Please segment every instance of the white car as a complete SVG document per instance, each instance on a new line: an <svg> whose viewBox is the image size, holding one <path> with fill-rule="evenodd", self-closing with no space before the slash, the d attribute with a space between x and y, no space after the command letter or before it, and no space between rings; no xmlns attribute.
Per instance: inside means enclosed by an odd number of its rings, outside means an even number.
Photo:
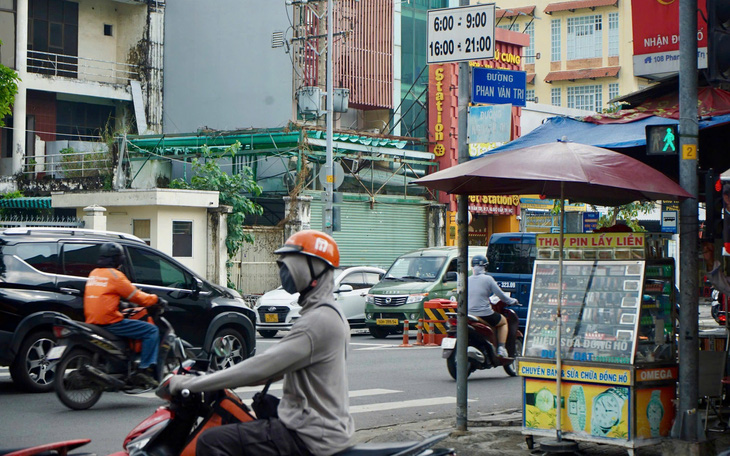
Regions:
<svg viewBox="0 0 730 456"><path fill-rule="evenodd" d="M351 267L335 269L334 300L340 306L351 328L365 328L365 322L364 308L366 296L372 286L378 283L386 270L375 267ZM301 307L298 302L299 293L289 294L281 286L262 295L257 301L255 307L257 318L257 329L263 338L273 338L279 330L288 330L300 315Z"/></svg>

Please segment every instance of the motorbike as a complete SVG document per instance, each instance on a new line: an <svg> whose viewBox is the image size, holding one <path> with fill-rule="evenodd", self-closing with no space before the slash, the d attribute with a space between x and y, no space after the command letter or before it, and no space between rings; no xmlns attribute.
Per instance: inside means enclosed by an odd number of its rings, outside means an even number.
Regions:
<svg viewBox="0 0 730 456"><path fill-rule="evenodd" d="M502 367L509 376L517 376L517 357L522 353L523 335L519 329L519 320L516 313L497 297L492 296L490 300L495 311L506 318L508 325L508 335L505 347L510 357L498 357L497 352L497 344L496 331L482 319L473 315L467 315L468 321L468 340L467 357L468 361L467 378L473 371L492 368ZM442 357L446 359L448 371L452 378L456 380L456 350L457 314L453 312L447 312L448 323L447 330L447 336L441 341Z"/></svg>
<svg viewBox="0 0 730 456"><path fill-rule="evenodd" d="M45 444L35 446L28 448L5 450L0 450L0 456L32 456L36 455L43 456L51 456L55 455L64 456L68 455L71 451L83 446L91 442L91 439L76 439L74 440L70 440ZM78 452L74 452L72 456L93 456L93 453Z"/></svg>
<svg viewBox="0 0 730 456"><path fill-rule="evenodd" d="M121 392L129 394L138 394L151 389L135 380L136 365L141 349L141 342L117 336L99 326L76 321L66 317L58 317L54 323L53 332L58 341L57 346L50 351L48 357L51 362L56 362L56 378L54 385L57 396L64 405L75 410L89 409L98 401L104 392ZM160 331L160 346L158 351L157 374L158 379L187 359L195 357L191 345L177 336L168 320L162 317L166 304L163 299L160 303L147 307L132 307L128 305L121 310L126 318L140 319L155 324Z"/></svg>
<svg viewBox="0 0 730 456"><path fill-rule="evenodd" d="M727 297L721 293L717 290L713 288L711 295L712 299L711 310L711 314L713 318L719 325L724 326L727 324Z"/></svg>
<svg viewBox="0 0 730 456"><path fill-rule="evenodd" d="M172 396L169 387L171 375L162 381L155 394L168 403L158 408L154 413L132 429L125 439L122 451L108 456L195 456L195 446L198 436L205 430L215 426L251 421L257 418L254 413L231 389L196 393L185 390L178 394ZM368 443L355 445L336 454L336 456L353 456L365 454L403 456L457 456L452 449L431 449L435 444L447 437L448 432L417 442ZM195 375L208 369L209 360L187 361L177 372L182 375Z"/></svg>

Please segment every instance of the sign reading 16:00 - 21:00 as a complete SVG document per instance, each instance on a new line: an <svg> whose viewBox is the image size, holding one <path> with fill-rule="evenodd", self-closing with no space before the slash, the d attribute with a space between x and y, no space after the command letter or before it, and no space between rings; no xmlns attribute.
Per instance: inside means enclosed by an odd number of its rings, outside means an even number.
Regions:
<svg viewBox="0 0 730 456"><path fill-rule="evenodd" d="M494 58L494 38L495 4L483 4L474 6L428 10L427 48L427 64L487 59Z"/></svg>

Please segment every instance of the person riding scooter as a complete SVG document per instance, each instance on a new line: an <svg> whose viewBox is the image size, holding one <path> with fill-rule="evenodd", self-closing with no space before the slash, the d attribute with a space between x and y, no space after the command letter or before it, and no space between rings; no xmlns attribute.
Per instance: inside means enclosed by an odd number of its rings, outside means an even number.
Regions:
<svg viewBox="0 0 730 456"><path fill-rule="evenodd" d="M140 363L133 381L149 388L157 386L156 364L158 355L159 331L155 325L141 320L125 319L119 310L120 298L147 307L158 303L158 297L153 294L147 294L136 288L121 270L125 258L123 248L119 243L109 242L101 245L97 263L99 267L91 271L84 291L84 310L86 323L98 325L111 333L124 338L141 339L142 346Z"/></svg>
<svg viewBox="0 0 730 456"><path fill-rule="evenodd" d="M497 352L498 356L505 357L509 356L505 346L508 335L508 326L507 321L503 315L494 311L489 298L494 294L509 305L514 305L518 304L517 299L509 297L503 292L491 275L486 274L486 268L488 264L488 259L482 255L475 255L471 262L473 273L468 280L468 313L483 320L488 324L496 329L498 345Z"/></svg>
<svg viewBox="0 0 730 456"><path fill-rule="evenodd" d="M349 412L348 384L346 365L346 352L350 337L349 327L340 310L333 305L334 270L339 264L339 252L337 244L331 236L317 230L305 230L293 234L282 247L274 252L280 256L277 262L282 286L289 294L300 293L298 302L302 309L291 329L279 342L264 352L224 370L201 376L178 375L170 379L170 393L175 394L188 390L193 393L260 384L283 376L283 395L277 409L278 416L212 428L199 435L195 456L222 455L316 455L329 456L347 448L354 431L354 421Z"/></svg>

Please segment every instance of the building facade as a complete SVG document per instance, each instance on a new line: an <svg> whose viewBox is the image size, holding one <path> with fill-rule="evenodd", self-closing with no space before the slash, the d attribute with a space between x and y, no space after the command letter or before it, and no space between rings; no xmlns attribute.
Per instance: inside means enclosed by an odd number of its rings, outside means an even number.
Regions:
<svg viewBox="0 0 730 456"><path fill-rule="evenodd" d="M142 134L160 132L162 123L162 77L164 1L128 0L0 0L0 63L17 71L20 78L12 115L5 119L6 126L0 130L0 175L7 176L22 173L32 179L39 176L63 174L60 169L86 175L93 171L97 174L108 171L107 159L101 160L98 154L105 155L109 152L105 144L101 144L103 137L130 132Z"/></svg>
<svg viewBox="0 0 730 456"><path fill-rule="evenodd" d="M649 80L634 77L632 35L631 2L615 0L579 0L555 2L548 0L495 0L498 9L496 27L522 32L530 36L530 43L524 53L524 69L528 75L528 98L537 103L596 112L611 108L610 100L648 86Z"/></svg>

